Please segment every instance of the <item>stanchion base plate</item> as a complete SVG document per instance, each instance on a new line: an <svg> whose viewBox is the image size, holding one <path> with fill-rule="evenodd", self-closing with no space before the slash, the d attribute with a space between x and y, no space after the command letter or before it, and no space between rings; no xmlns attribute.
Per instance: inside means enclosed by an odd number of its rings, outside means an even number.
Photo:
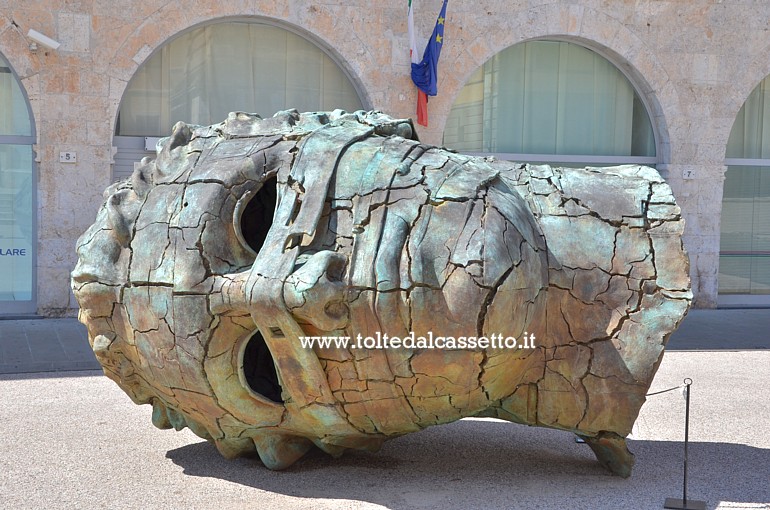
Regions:
<svg viewBox="0 0 770 510"><path fill-rule="evenodd" d="M692 500L688 499L685 503L682 499L670 498L666 498L663 509L684 510L706 510L706 502L704 501Z"/></svg>

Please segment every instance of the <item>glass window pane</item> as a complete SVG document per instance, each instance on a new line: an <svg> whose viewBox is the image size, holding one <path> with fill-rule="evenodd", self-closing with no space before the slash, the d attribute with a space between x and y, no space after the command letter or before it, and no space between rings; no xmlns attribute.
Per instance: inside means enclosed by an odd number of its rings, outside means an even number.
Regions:
<svg viewBox="0 0 770 510"><path fill-rule="evenodd" d="M766 99L767 92L770 88L770 77L767 77L753 90L739 112L733 125L727 145L726 158L740 158L763 159L770 158L770 101Z"/></svg>
<svg viewBox="0 0 770 510"><path fill-rule="evenodd" d="M32 149L30 145L20 145L0 144L0 301L28 301L32 299L33 281L33 240L35 236L33 229L33 177L32 172L33 164Z"/></svg>
<svg viewBox="0 0 770 510"><path fill-rule="evenodd" d="M302 37L279 27L255 23L232 22L209 25L184 33L163 47L145 63L128 85L120 109L117 135L140 136L164 136L177 121L206 125L223 120L231 110L253 112L269 117L277 111L293 107L301 111L331 110L338 108L354 111L363 107L353 85L341 69L319 47Z"/></svg>
<svg viewBox="0 0 770 510"><path fill-rule="evenodd" d="M499 118L505 118L507 124L523 122L521 150L515 152L556 153L556 135L559 106L558 100L559 82L559 44L545 41L538 44L525 43L524 89L515 91L514 98L523 104L523 116L517 119L505 114L507 82L500 80L497 84L499 98ZM497 125L498 145L504 150L496 149L502 152L514 152L506 149L503 126Z"/></svg>
<svg viewBox="0 0 770 510"><path fill-rule="evenodd" d="M605 58L586 48L572 43L551 41L531 41L512 46L494 56L473 75L459 94L447 121L444 134L444 144L460 151L535 154L626 156L656 156L652 125L643 103L625 76Z"/></svg>
<svg viewBox="0 0 770 510"><path fill-rule="evenodd" d="M447 120L444 135L444 144L460 151L474 151L483 145L483 127L485 94L484 93L484 75L483 68L479 68L470 78L463 89L459 93L451 113Z"/></svg>
<svg viewBox="0 0 770 510"><path fill-rule="evenodd" d="M724 187L721 226L720 261L719 278L719 292L725 294L731 293L744 294L770 294L770 167L740 166L730 166L727 171Z"/></svg>
<svg viewBox="0 0 770 510"><path fill-rule="evenodd" d="M27 102L16 77L13 73L7 61L0 55L0 135L31 136L31 128L30 115L27 106Z"/></svg>
<svg viewBox="0 0 770 510"><path fill-rule="evenodd" d="M655 141L651 121L646 109L639 96L634 91L633 112L633 119L631 149L631 156L644 156L655 155Z"/></svg>

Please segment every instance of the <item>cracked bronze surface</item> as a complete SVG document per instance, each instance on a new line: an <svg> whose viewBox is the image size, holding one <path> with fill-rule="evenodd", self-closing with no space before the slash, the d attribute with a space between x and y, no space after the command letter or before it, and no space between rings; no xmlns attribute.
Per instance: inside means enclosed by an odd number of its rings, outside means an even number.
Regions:
<svg viewBox="0 0 770 510"><path fill-rule="evenodd" d="M655 170L638 166L574 169L520 164L470 157L418 143L410 121L393 119L378 112L285 113L267 119L236 112L221 124L205 127L178 124L159 145L156 160L144 160L130 179L110 186L95 223L78 241L79 262L73 273L73 287L92 346L106 373L137 403L153 404L153 423L160 428L186 428L211 441L227 458L256 451L266 466L277 470L291 465L313 445L335 456L350 448L376 450L385 439L474 415L569 430L585 438L602 464L615 473L628 477L634 460L625 443L662 356L665 343L688 310L691 298L687 258L680 241L684 223L669 187ZM374 336L379 333L391 336L535 336L535 349L423 349L301 348L299 336Z"/></svg>

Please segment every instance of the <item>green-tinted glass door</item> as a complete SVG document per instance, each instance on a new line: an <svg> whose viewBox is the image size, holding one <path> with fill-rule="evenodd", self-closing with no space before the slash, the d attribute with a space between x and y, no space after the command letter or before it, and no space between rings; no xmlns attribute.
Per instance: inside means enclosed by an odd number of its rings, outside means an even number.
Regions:
<svg viewBox="0 0 770 510"><path fill-rule="evenodd" d="M32 146L34 140L28 104L17 78L6 61L0 56L0 315L33 313L35 309L35 267L36 243L35 200L36 187Z"/></svg>

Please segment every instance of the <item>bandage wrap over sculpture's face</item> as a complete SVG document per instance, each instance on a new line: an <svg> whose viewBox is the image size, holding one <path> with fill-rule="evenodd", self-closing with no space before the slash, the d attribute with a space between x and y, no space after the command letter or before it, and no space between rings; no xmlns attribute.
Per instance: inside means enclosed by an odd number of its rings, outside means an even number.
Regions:
<svg viewBox="0 0 770 510"><path fill-rule="evenodd" d="M623 444L644 400L667 339L687 311L691 299L686 258L680 240L684 225L669 188L650 168L555 169L467 157L416 142L410 121L395 120L376 112L305 114L288 111L266 120L239 112L215 127L179 125L159 146L157 160L143 161L130 180L110 186L95 224L80 238L73 287L95 352L105 371L138 403L152 403L154 424L162 428L186 426L230 456L256 451L268 468L285 468L314 444L335 456L348 448L376 449L384 439L467 416L487 416L574 431L587 439L602 462L613 471L627 476L633 460ZM535 349L302 348L300 336L378 336L535 337Z"/></svg>

